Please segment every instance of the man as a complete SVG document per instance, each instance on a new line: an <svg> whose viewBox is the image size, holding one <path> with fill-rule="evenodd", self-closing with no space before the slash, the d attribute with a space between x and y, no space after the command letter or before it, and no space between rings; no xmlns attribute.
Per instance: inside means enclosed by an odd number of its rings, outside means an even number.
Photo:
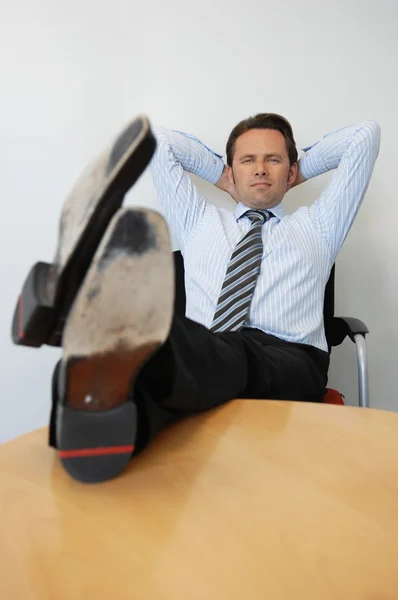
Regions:
<svg viewBox="0 0 398 600"><path fill-rule="evenodd" d="M297 152L290 124L283 117L273 114L259 114L238 124L231 133L226 147L227 163L195 138L182 133L155 128L158 148L151 164L153 180L169 226L184 258L187 305L186 316L175 316L168 340L158 355L143 368L142 379L157 405L176 415L205 410L237 397L322 401L326 386L329 357L323 324L324 291L332 266L357 213L367 188L379 150L380 128L376 122L367 122L345 128L323 137L318 143L306 148L304 156L297 163ZM261 225L260 269L254 287L250 287L250 271L243 278L237 268L238 286L220 294L234 248L253 226L246 212L250 208L270 213L270 218ZM336 169L333 178L314 204L287 215L281 203L288 189L332 169ZM206 201L192 182L187 172L194 173L230 194L238 204L233 212L217 208ZM246 256L255 266L257 253L248 246ZM218 317L219 295L226 305ZM246 302L244 289L248 280L250 294ZM238 253L235 264L244 267ZM233 308L241 302L241 310Z"/></svg>
<svg viewBox="0 0 398 600"><path fill-rule="evenodd" d="M227 162L189 134L156 128L157 149L151 163L152 176L169 228L183 255L185 266L186 314L168 313L171 286L166 263L160 264L164 251L154 238L162 239L161 225L139 225L136 216L131 223L134 235L142 238L140 245L125 252L126 260L136 257L128 276L134 280L134 293L104 296L106 278L99 267L92 277L89 273L79 293L86 301L68 317L73 335L87 327L87 321L76 319L73 313L84 316L95 310L96 302L102 302L101 323L113 311L117 317L122 309L116 303L136 298L135 310L126 311L122 327L112 327L116 360L111 370L119 379L133 373L128 405L135 407L136 413L126 430L126 419L116 413L116 401L109 406L125 429L123 440L113 439L110 444L136 451L143 449L164 425L183 416L215 407L237 397L321 402L326 389L329 358L323 323L324 290L333 265L365 195L379 150L380 128L376 122L370 121L347 127L325 136L317 143L304 149L305 153L299 162L291 126L285 118L275 114L260 114L239 123L233 130L226 145ZM289 189L334 168L336 173L312 207L302 207L291 215L286 214L281 202ZM207 202L189 178L189 171L229 193L237 203L234 212L220 209ZM165 323L166 339L156 351L153 345L128 341L131 330L143 332L154 315ZM125 466L125 460L100 469L92 479L74 471L76 452L63 451L67 461L72 455L70 472L83 480L99 480L113 477ZM118 426L109 411L103 413L104 427L115 432ZM90 364L103 370L103 358L97 353ZM152 303L148 316L141 316L144 302ZM76 389L81 385L83 370L75 375ZM88 403L93 399L86 389L81 397ZM100 321L98 317L93 324L92 340ZM158 296L154 303L152 285L157 287ZM133 236L124 235L126 245Z"/></svg>

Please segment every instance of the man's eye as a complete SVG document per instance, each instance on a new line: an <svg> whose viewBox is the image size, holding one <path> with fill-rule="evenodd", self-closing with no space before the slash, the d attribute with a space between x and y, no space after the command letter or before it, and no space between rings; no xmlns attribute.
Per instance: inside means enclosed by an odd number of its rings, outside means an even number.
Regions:
<svg viewBox="0 0 398 600"><path fill-rule="evenodd" d="M249 158L247 159L246 159L242 162L245 163L251 162L252 159Z"/></svg>

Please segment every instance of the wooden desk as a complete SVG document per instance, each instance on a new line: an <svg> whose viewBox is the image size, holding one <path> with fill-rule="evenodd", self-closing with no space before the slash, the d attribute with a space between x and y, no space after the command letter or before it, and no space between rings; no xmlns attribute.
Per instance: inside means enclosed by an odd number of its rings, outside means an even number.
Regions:
<svg viewBox="0 0 398 600"><path fill-rule="evenodd" d="M163 432L121 477L104 484L90 486L75 482L63 472L53 451L46 446L47 429L30 433L2 446L0 453L0 598L6 600L180 600L280 600L397 600L398 592L398 414L359 408L267 401L241 400L178 424Z"/></svg>

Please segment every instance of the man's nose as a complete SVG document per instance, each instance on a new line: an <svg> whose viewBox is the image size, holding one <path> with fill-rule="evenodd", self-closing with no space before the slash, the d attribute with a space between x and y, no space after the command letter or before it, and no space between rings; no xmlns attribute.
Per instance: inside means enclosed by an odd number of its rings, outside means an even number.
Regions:
<svg viewBox="0 0 398 600"><path fill-rule="evenodd" d="M268 171L266 166L264 162L257 162L255 166L255 173L254 171L255 176L260 177L266 175L267 175Z"/></svg>

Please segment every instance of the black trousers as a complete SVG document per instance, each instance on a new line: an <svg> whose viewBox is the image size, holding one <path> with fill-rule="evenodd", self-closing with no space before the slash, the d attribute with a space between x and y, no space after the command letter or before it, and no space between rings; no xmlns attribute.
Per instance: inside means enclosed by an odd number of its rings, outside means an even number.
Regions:
<svg viewBox="0 0 398 600"><path fill-rule="evenodd" d="M290 343L256 329L245 328L238 332L213 333L203 326L175 312L168 340L151 358L142 369L131 390L132 398L138 407L138 434L135 443L136 452L145 447L164 426L183 417L221 405L235 398L273 399L321 402L326 391L329 354L310 345ZM56 448L55 427L57 394L56 384L59 362L53 375L53 403L50 421L49 443Z"/></svg>
<svg viewBox="0 0 398 600"><path fill-rule="evenodd" d="M138 438L135 449L140 450L168 423L190 414L204 411L222 404L234 398L273 399L321 402L326 391L329 354L310 345L290 343L253 328L245 328L238 332L213 333L203 326L179 314L175 314L169 336L166 342L144 367L136 380L132 393L139 410Z"/></svg>

